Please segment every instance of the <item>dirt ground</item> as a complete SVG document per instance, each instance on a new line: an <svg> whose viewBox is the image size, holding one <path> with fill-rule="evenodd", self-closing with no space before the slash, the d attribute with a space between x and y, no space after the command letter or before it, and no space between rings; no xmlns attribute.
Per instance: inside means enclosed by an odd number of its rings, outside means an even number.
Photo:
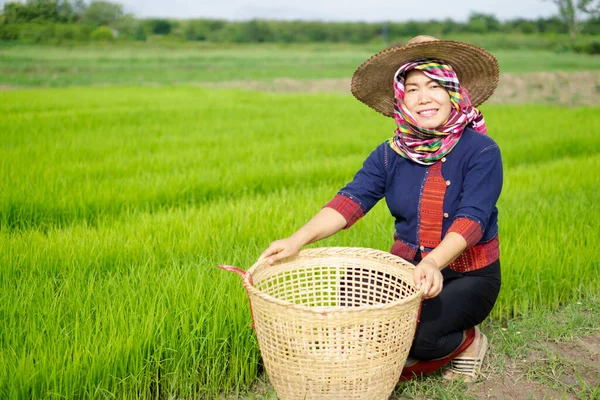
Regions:
<svg viewBox="0 0 600 400"><path fill-rule="evenodd" d="M514 74L501 74L499 84L494 94L486 103L490 104L548 104L570 106L600 106L600 71L581 71L579 72L545 72ZM197 82L197 86L216 88L234 88L279 93L331 93L350 94L350 79L334 79L302 80L286 78L278 78L268 81L239 81L217 82ZM18 86L7 85L0 84L0 91L22 89Z"/></svg>
<svg viewBox="0 0 600 400"><path fill-rule="evenodd" d="M498 371L497 366L502 364L502 360L494 359L493 347L489 354L493 354L486 361L484 365L484 379L472 386L474 398L482 399L600 399L600 392L591 390L600 386L600 332L590 336L579 338L572 342L561 343L547 342L537 344L534 350L521 360L507 362L502 371ZM582 388L587 388L587 392Z"/></svg>
<svg viewBox="0 0 600 400"><path fill-rule="evenodd" d="M582 71L580 72L548 72L513 74L501 74L499 85L493 96L488 100L488 104L524 104L528 103L545 104L556 104L568 106L600 106L600 71ZM350 79L342 79L299 80L283 78L279 78L268 82L260 81L237 81L214 83L202 83L201 86L210 87L238 88L271 92L326 93L350 94Z"/></svg>

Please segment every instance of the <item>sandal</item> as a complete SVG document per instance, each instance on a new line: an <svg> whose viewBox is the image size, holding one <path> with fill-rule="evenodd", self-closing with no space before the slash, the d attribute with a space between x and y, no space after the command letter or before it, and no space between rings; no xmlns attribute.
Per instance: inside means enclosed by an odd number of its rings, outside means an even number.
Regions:
<svg viewBox="0 0 600 400"><path fill-rule="evenodd" d="M478 327L475 327L475 340L466 349L451 360L449 369L444 374L444 379L453 379L457 377L463 377L466 382L471 382L478 378L480 374L481 368L488 346L488 341L486 336L480 331Z"/></svg>

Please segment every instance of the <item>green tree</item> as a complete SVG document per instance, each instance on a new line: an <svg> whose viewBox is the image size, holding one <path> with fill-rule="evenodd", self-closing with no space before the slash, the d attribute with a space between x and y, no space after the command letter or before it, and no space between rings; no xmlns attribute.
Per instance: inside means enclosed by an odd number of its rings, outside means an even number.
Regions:
<svg viewBox="0 0 600 400"><path fill-rule="evenodd" d="M522 18L519 18L505 21L502 27L502 31L508 33L518 33L529 34L539 32L544 32L540 29L540 25L535 21L529 20ZM560 20L559 23L560 26Z"/></svg>
<svg viewBox="0 0 600 400"><path fill-rule="evenodd" d="M167 35L171 32L172 28L172 24L168 20L162 19L152 19L150 22L151 30L153 34L160 35Z"/></svg>
<svg viewBox="0 0 600 400"><path fill-rule="evenodd" d="M272 41L272 36L269 25L264 21L254 19L242 24L244 28L245 34L249 42L267 42Z"/></svg>
<svg viewBox="0 0 600 400"><path fill-rule="evenodd" d="M584 22L582 30L582 34L583 33L591 35L600 35L600 17L594 17L596 18L591 18Z"/></svg>
<svg viewBox="0 0 600 400"><path fill-rule="evenodd" d="M222 30L226 23L222 20L199 19L195 20L187 20L182 23L183 36L188 40L195 41L208 41L212 40L215 41L219 31Z"/></svg>
<svg viewBox="0 0 600 400"><path fill-rule="evenodd" d="M59 20L58 1L44 0L28 0L25 5L28 10L30 15L36 16L31 20L42 22L58 22Z"/></svg>
<svg viewBox="0 0 600 400"><path fill-rule="evenodd" d="M542 33L558 33L563 34L568 33L566 27L561 19L556 16L549 18L538 18L535 22L538 31Z"/></svg>
<svg viewBox="0 0 600 400"><path fill-rule="evenodd" d="M135 18L132 14L125 14L112 24L112 27L117 30L120 36L122 35L131 38L136 38L138 29L141 25L140 21Z"/></svg>
<svg viewBox="0 0 600 400"><path fill-rule="evenodd" d="M139 23L135 31L134 36L135 40L142 41L146 41L146 34L142 23Z"/></svg>
<svg viewBox="0 0 600 400"><path fill-rule="evenodd" d="M9 2L5 4L4 3L3 12L6 24L16 24L30 21L29 13L25 5L17 2Z"/></svg>
<svg viewBox="0 0 600 400"><path fill-rule="evenodd" d="M483 33L496 32L500 31L501 25L499 21L494 15L481 13L471 13L468 22L468 26L470 31L474 33Z"/></svg>
<svg viewBox="0 0 600 400"><path fill-rule="evenodd" d="M72 10L73 8L73 13L76 19L79 20L82 18L85 11L87 7L84 0L74 0L71 2Z"/></svg>
<svg viewBox="0 0 600 400"><path fill-rule="evenodd" d="M581 30L580 14L587 14L592 18L600 15L600 0L550 0L559 7L559 16L566 26L571 39L575 39L576 35Z"/></svg>
<svg viewBox="0 0 600 400"><path fill-rule="evenodd" d="M573 0L551 0L559 7L559 15L563 22L566 26L570 36L573 40L575 38L578 28L577 11Z"/></svg>
<svg viewBox="0 0 600 400"><path fill-rule="evenodd" d="M57 7L58 15L60 22L70 23L78 20L79 18L75 11L72 3L68 0L61 0L57 2Z"/></svg>
<svg viewBox="0 0 600 400"><path fill-rule="evenodd" d="M110 42L114 40L114 37L112 29L106 26L101 26L97 28L91 33L91 39L95 41L101 41Z"/></svg>
<svg viewBox="0 0 600 400"><path fill-rule="evenodd" d="M301 21L270 21L270 29L274 42L285 43L305 43L310 41L307 33L303 26Z"/></svg>
<svg viewBox="0 0 600 400"><path fill-rule="evenodd" d="M455 23L452 19L448 18L441 22L440 24L441 28L441 34L445 35L453 33L458 33L462 31L464 29L460 23Z"/></svg>
<svg viewBox="0 0 600 400"><path fill-rule="evenodd" d="M100 0L93 0L85 10L82 17L82 22L94 26L110 26L113 24L123 16L123 6L119 4Z"/></svg>
<svg viewBox="0 0 600 400"><path fill-rule="evenodd" d="M579 0L578 7L581 11L587 14L593 18L596 18L600 16L600 0Z"/></svg>
<svg viewBox="0 0 600 400"><path fill-rule="evenodd" d="M389 23L388 26L389 36L393 42L395 38L402 37L404 38L409 37L413 37L417 35L423 34L427 34L426 23L417 21L411 21L413 20L403 23Z"/></svg>
<svg viewBox="0 0 600 400"><path fill-rule="evenodd" d="M72 5L68 0L29 0L24 3L18 2L9 2L4 4L3 11L6 23L17 23L38 22L42 23L46 22L65 23L73 22L76 19Z"/></svg>

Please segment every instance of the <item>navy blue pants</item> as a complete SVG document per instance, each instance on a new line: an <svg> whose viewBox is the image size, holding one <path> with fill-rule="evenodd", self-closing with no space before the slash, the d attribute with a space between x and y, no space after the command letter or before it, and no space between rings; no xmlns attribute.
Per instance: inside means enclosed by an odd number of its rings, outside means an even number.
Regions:
<svg viewBox="0 0 600 400"><path fill-rule="evenodd" d="M500 290L501 282L500 259L491 264L475 271L464 273L460 273L447 268L441 270L444 279L442 292L434 298L423 301L420 317L415 336L409 355L417 360L433 360L447 356L459 347L462 342L464 331L481 323L490 313L495 303Z"/></svg>

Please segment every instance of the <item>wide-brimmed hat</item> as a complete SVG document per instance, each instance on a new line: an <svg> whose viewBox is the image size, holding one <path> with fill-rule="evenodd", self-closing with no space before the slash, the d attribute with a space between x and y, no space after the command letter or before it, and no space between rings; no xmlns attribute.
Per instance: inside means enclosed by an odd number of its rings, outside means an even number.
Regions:
<svg viewBox="0 0 600 400"><path fill-rule="evenodd" d="M423 58L437 59L449 63L454 69L461 85L467 89L470 95L472 105L476 107L481 104L491 96L496 88L499 80L499 69L497 60L492 54L481 48L467 43L447 40L440 40L434 37L422 35L410 40L407 44L386 49L374 55L357 68L352 78L351 87L352 94L359 100L382 114L390 117L394 117L394 97L393 80L396 72L400 66L410 61Z"/></svg>

